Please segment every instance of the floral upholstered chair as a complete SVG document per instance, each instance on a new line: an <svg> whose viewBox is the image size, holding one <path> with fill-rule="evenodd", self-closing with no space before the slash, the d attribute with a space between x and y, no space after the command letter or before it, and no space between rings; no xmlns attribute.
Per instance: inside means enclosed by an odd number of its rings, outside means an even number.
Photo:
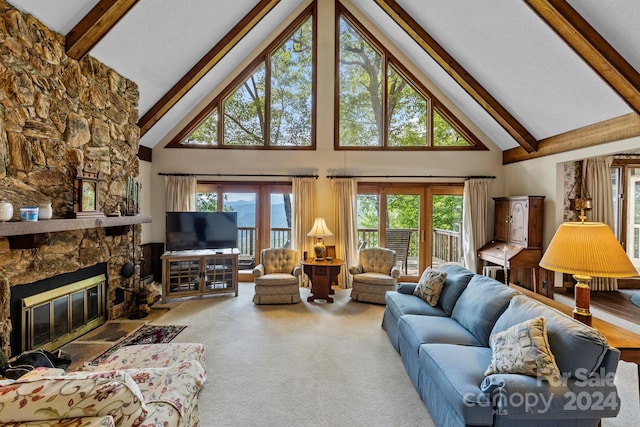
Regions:
<svg viewBox="0 0 640 427"><path fill-rule="evenodd" d="M300 302L300 296L299 283L302 270L299 264L299 258L296 250L284 248L270 248L261 250L261 264L257 265L253 270L255 286L255 294L252 301L256 304L291 304Z"/></svg>
<svg viewBox="0 0 640 427"><path fill-rule="evenodd" d="M369 302L381 304L385 304L385 295L386 291L394 291L397 287L397 279L400 274L400 270L396 265L396 254L394 250L384 248L376 247L359 250L359 263L350 267L349 271L353 276L351 299L358 301Z"/></svg>

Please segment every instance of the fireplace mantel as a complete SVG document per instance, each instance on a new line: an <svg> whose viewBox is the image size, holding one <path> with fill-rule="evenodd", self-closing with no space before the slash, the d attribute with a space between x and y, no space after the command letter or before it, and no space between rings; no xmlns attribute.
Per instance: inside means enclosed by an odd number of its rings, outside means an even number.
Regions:
<svg viewBox="0 0 640 427"><path fill-rule="evenodd" d="M55 219L36 221L16 221L0 223L0 237L6 237L10 238L11 247L24 249L25 247L37 247L39 239L35 236L45 233L96 228L107 228L107 234L112 235L117 235L126 233L126 227L130 225L146 223L151 223L151 216L145 215L137 215L133 216L80 218L74 219Z"/></svg>

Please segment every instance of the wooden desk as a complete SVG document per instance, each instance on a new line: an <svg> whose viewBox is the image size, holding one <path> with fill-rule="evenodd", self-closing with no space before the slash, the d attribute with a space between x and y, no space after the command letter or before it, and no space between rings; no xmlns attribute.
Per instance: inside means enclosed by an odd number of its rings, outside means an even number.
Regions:
<svg viewBox="0 0 640 427"><path fill-rule="evenodd" d="M312 282L312 295L307 298L307 302L312 302L316 299L324 299L329 303L333 303L333 298L329 296L331 292L331 285L337 277L340 271L341 266L344 265L345 261L340 259L334 259L331 261L318 261L311 259L305 261L301 261L304 273L308 275Z"/></svg>
<svg viewBox="0 0 640 427"><path fill-rule="evenodd" d="M601 332L607 339L610 346L617 348L620 352L620 359L625 361L634 363L638 365L638 377L640 382L640 335L629 331L623 328L593 316L591 326ZM510 286L523 294L535 299L571 317L572 317L572 308L566 305L516 285L512 284ZM640 384L639 385L639 394L640 392Z"/></svg>

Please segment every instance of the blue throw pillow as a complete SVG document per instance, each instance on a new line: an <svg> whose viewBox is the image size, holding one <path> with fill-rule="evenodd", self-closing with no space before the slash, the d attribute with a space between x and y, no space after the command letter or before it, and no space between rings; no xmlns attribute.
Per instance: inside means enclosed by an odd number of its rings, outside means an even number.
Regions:
<svg viewBox="0 0 640 427"><path fill-rule="evenodd" d="M518 292L508 286L488 277L480 275L475 275L471 280L457 302L452 313L452 317L472 334L485 346L489 346L489 337L495 323L498 318L506 309L510 301Z"/></svg>
<svg viewBox="0 0 640 427"><path fill-rule="evenodd" d="M447 315L451 316L455 305L458 299L474 275L474 273L467 269L457 264L445 264L440 267L440 271L447 272L447 277L440 293L439 304Z"/></svg>

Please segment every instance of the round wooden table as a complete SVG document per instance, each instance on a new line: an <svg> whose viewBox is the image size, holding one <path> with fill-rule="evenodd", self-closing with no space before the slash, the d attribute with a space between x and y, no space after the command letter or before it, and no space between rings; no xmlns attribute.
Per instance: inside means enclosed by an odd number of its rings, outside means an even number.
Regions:
<svg viewBox="0 0 640 427"><path fill-rule="evenodd" d="M330 303L334 301L330 296L331 292L331 285L335 280L340 272L340 267L346 263L341 259L332 259L331 261L310 259L305 261L300 261L304 272L309 277L312 283L311 295L307 298L307 302L312 302L316 299L323 299Z"/></svg>

